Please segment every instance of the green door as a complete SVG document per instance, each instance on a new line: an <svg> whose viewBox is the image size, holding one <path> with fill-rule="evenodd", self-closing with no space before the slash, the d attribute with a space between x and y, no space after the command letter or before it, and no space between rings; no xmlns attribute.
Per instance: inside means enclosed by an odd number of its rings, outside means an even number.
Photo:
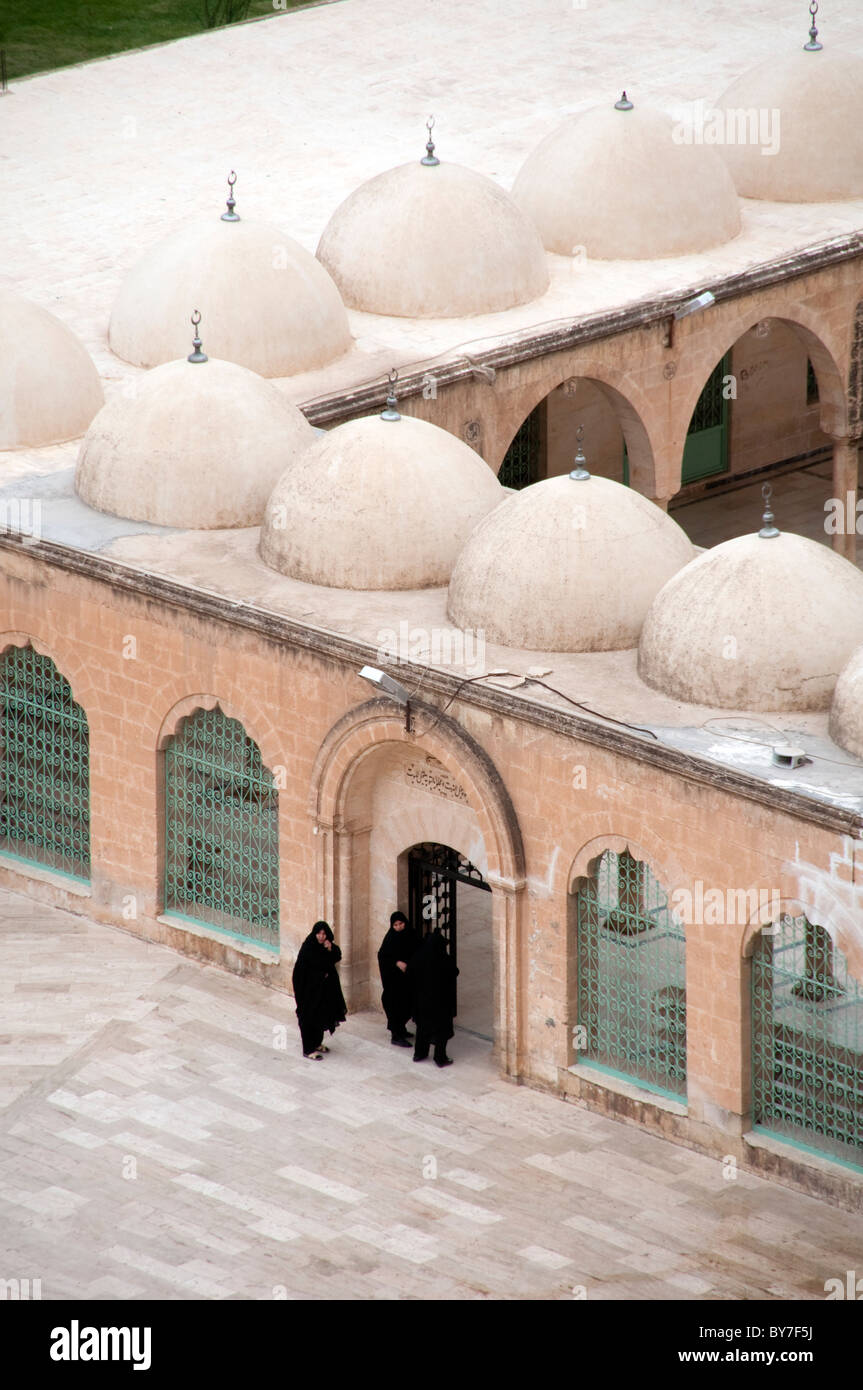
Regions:
<svg viewBox="0 0 863 1390"><path fill-rule="evenodd" d="M727 470L729 403L723 392L724 379L730 371L730 354L726 354L715 367L703 389L690 421L684 452L682 475L682 486ZM628 454L624 443L623 468L623 484L630 486L630 477Z"/></svg>
<svg viewBox="0 0 863 1390"><path fill-rule="evenodd" d="M729 403L723 390L723 379L727 376L730 364L730 354L726 354L715 367L703 389L690 421L683 459L682 480L683 485L726 471L728 467L727 449L728 433Z"/></svg>

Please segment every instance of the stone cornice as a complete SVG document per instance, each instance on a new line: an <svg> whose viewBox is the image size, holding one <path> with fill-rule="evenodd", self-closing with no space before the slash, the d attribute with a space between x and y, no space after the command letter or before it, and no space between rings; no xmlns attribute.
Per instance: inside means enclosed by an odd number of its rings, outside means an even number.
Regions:
<svg viewBox="0 0 863 1390"><path fill-rule="evenodd" d="M728 276L715 278L708 275L696 283L651 300L645 300L534 331L526 330L511 341L471 353L471 359L444 361L423 371L399 374L398 393L400 401L421 394L432 374L437 392L456 384L475 380L478 370L492 368L498 371L554 353L566 351L583 344L667 321L677 306L709 288L718 303L747 295L863 256L863 232L855 232L816 244ZM320 426L361 413L372 412L385 404L388 388L386 381L379 381L300 404L310 423Z"/></svg>
<svg viewBox="0 0 863 1390"><path fill-rule="evenodd" d="M499 688L464 684L461 677L431 668L404 664L404 680L423 674L423 698L436 695L505 717L517 719L659 769L694 783L710 786L841 834L863 836L863 815L768 783L738 770L724 767L621 728L612 727ZM308 626L286 616L119 563L104 556L45 541L36 542L11 535L0 535L0 555L54 567L143 601L163 604L198 618L254 632L266 640L311 652L340 664L357 668L378 658L375 644ZM15 579L18 565L7 566L0 564Z"/></svg>

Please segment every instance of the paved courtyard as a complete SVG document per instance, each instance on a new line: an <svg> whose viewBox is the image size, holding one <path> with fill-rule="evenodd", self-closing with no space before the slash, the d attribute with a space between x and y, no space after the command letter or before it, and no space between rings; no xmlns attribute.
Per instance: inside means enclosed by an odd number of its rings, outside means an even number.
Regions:
<svg viewBox="0 0 863 1390"><path fill-rule="evenodd" d="M302 1060L290 998L115 930L2 891L0 898L0 1278L41 1279L42 1299L568 1299L824 1299L824 1282L860 1265L863 1219L744 1174L728 1181L721 1164L561 1101L498 1079L486 1043L460 1032L451 1047L458 1064L444 1072L391 1045L375 1014L354 1015L337 1033L330 1055L318 1064Z"/></svg>

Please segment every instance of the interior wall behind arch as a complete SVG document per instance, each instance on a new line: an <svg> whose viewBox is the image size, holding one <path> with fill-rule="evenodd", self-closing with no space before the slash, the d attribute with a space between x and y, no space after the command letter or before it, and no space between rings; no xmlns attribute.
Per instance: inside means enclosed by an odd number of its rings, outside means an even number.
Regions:
<svg viewBox="0 0 863 1390"><path fill-rule="evenodd" d="M404 864L400 875L399 857L414 844L428 842L445 844L467 856L485 875L487 871L487 853L477 817L458 781L424 748L393 744L377 750L363 761L349 792L345 820L351 832L352 922L352 977L355 1007L379 1005L380 990L376 954L389 925L389 915L398 907L408 910Z"/></svg>
<svg viewBox="0 0 863 1390"><path fill-rule="evenodd" d="M550 393L547 400L547 477L570 473L578 445L576 434L579 424L584 426L583 446L590 473L623 482L623 459L624 437L614 411L605 396L589 379L574 378Z"/></svg>
<svg viewBox="0 0 863 1390"><path fill-rule="evenodd" d="M738 474L796 458L830 444L830 438L820 430L820 409L818 401L807 402L807 350L794 331L777 319L770 319L742 336L732 347L730 369L736 388L736 397L731 400L729 444L729 473Z"/></svg>

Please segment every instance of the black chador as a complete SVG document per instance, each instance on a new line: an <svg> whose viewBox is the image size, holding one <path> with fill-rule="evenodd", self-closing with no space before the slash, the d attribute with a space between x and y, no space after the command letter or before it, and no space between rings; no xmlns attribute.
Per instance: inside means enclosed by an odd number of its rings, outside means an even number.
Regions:
<svg viewBox="0 0 863 1390"><path fill-rule="evenodd" d="M456 978L459 972L447 951L441 930L437 928L425 937L409 963L407 975L414 992L414 1015L416 1026L414 1061L421 1061L427 1058L430 1044L434 1043L434 1059L438 1066L448 1066L452 1060L446 1054L446 1044L454 1034L453 1020L456 1013Z"/></svg>
<svg viewBox="0 0 863 1390"><path fill-rule="evenodd" d="M420 942L403 912L397 911L390 916L390 927L378 951L378 960L383 991L382 1002L393 1045L408 1046L413 1035L407 1032L407 1023L413 1016L413 996L406 969Z"/></svg>
<svg viewBox="0 0 863 1390"><path fill-rule="evenodd" d="M334 941L333 932L326 922L318 921L302 944L294 966L292 981L298 1022L301 1033L303 1056L317 1060L329 1049L323 1046L324 1031L334 1033L337 1026L346 1019L346 1007L336 967L341 958L341 951Z"/></svg>

